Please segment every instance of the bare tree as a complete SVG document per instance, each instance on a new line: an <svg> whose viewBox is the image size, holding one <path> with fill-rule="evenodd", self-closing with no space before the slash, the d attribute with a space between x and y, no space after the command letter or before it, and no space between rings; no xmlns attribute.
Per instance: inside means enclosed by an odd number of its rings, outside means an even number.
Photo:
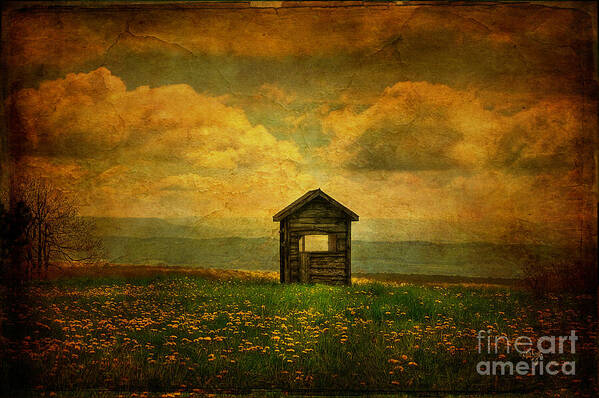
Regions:
<svg viewBox="0 0 599 398"><path fill-rule="evenodd" d="M32 178L23 181L17 189L17 197L20 202L24 203L30 213L29 222L24 227L28 242L25 252L27 263L33 271L40 273L44 270L47 274L49 265L54 261L77 262L90 262L99 258L101 246L101 240L94 236L95 225L90 220L80 217L78 208L73 200L54 187L47 181L40 178Z"/></svg>

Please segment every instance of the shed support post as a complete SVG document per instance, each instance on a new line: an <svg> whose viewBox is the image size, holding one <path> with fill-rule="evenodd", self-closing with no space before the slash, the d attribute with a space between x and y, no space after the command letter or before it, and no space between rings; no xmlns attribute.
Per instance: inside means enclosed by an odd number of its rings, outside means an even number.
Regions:
<svg viewBox="0 0 599 398"><path fill-rule="evenodd" d="M289 221L286 217L284 221L285 225L285 262L284 266L285 282L290 283L291 279L290 248L290 242Z"/></svg>
<svg viewBox="0 0 599 398"><path fill-rule="evenodd" d="M310 253L308 252L301 252L300 255L300 261L299 278L299 282L303 283L307 283L309 278L310 257Z"/></svg>

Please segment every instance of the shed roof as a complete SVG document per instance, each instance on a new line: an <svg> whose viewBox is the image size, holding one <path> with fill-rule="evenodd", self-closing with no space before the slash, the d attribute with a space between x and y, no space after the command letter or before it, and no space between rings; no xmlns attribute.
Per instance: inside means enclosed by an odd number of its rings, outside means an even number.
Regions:
<svg viewBox="0 0 599 398"><path fill-rule="evenodd" d="M355 213L325 193L319 188L314 190L313 190L309 191L273 216L273 221L280 221L296 211L303 206L309 202L317 198L322 198L345 213L350 217L352 221L359 221L359 216Z"/></svg>

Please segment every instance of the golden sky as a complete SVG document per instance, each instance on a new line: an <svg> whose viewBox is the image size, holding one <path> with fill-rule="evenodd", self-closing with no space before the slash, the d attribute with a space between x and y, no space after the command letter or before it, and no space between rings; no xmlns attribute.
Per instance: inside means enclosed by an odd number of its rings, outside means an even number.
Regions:
<svg viewBox="0 0 599 398"><path fill-rule="evenodd" d="M550 2L533 4L403 5L330 7L315 3L313 7L288 3L276 8L229 4L212 7L203 4L78 7L34 6L5 8L2 24L7 131L17 172L43 175L80 200L84 215L128 217L254 217L265 220L308 190L319 187L358 213L362 219L399 220L387 225L383 236L411 221L411 240L459 240L466 229L474 239L514 242L528 239L573 244L595 229L595 170L597 121L596 38L595 4ZM438 225L449 226L440 238Z"/></svg>

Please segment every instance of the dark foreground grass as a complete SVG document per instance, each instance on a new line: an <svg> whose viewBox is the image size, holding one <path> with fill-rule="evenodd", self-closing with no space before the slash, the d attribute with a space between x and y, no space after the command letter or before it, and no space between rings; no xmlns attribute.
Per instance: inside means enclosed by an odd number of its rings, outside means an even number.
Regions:
<svg viewBox="0 0 599 398"><path fill-rule="evenodd" d="M162 275L158 276L77 278L34 283L20 292L20 303L11 310L3 306L1 369L5 394L25 380L31 394L56 392L66 396L146 395L220 393L251 393L267 396L283 391L295 394L316 393L445 391L458 394L468 392L504 392L572 396L592 393L595 369L595 320L592 296L551 296L536 298L521 290L493 287L387 285L368 283L343 288L320 285L283 285L267 280L211 280L192 275ZM550 355L543 360L576 361L576 376L480 376L475 369L480 360L524 360L501 345L497 354L477 353L477 331L486 329L495 335L504 333L512 340L521 335L535 339L544 335L566 335L574 328L580 336L575 354Z"/></svg>

